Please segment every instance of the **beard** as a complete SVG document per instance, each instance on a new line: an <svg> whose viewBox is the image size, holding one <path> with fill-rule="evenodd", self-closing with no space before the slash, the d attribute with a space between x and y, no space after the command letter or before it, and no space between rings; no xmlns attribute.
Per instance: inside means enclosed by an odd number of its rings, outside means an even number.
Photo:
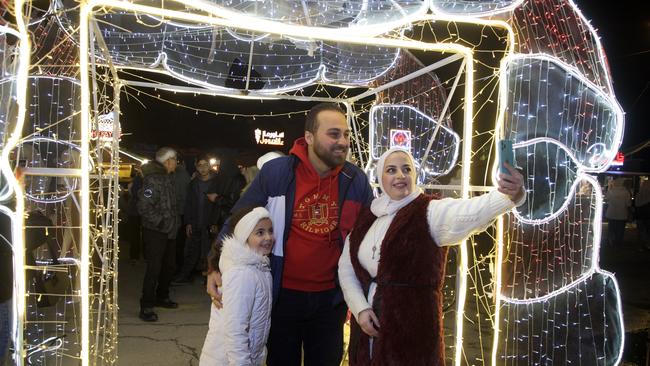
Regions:
<svg viewBox="0 0 650 366"><path fill-rule="evenodd" d="M343 165L346 159L349 147L347 146L338 145L332 146L329 150L320 144L315 139L313 148L314 152L319 159L324 162L327 166L331 168L335 168ZM335 156L332 150L337 150L343 148L345 153L341 156Z"/></svg>

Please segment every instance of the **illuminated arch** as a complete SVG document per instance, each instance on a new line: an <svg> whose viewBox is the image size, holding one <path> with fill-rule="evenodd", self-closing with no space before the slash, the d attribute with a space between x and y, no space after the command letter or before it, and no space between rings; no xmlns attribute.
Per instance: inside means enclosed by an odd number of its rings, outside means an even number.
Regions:
<svg viewBox="0 0 650 366"><path fill-rule="evenodd" d="M80 356L83 365L91 363L90 310L91 244L95 224L91 219L90 174L94 171L90 135L92 121L90 77L94 77L90 57L112 69L155 69L197 86L175 89L179 91L248 98L279 99L288 97L280 94L318 82L347 86L370 86L369 92L356 97L335 99L352 111L361 97L381 93L382 82L391 83L385 75L398 66L403 49L451 54L447 62L463 61L458 74L464 76L462 147L449 154L438 155L447 164L431 176L444 176L459 158L462 168L461 197L487 188L469 185L473 133L474 51L453 41L429 43L406 38L404 30L417 23L445 21L499 28L507 32L507 51L500 70L499 114L494 129L496 136L514 139L517 163L526 171L529 202L497 224L496 255L489 287L481 300L493 309L494 336L491 359L483 364L518 364L530 358L529 350L507 348L512 335L505 325L516 316L535 317L539 304L576 295L576 291L600 291L606 298L618 300L613 312L602 319L614 328L614 338L622 331L620 297L612 275L598 269L599 206L602 202L599 188L588 175L606 169L622 139L623 114L614 97L604 55L594 31L571 0L500 0L484 1L448 0L376 2L372 1L349 1L313 2L299 8L291 1L208 1L182 0L168 3L169 9L153 8L148 1L95 0L83 2L79 10L81 92L80 167L66 173L79 178L81 192L81 257L79 261L82 296ZM578 265L556 279L540 275L537 279L549 285L514 288L512 275L530 276L516 267L511 274L508 259L516 263L529 248L528 232L555 225L559 219L571 223L573 233L587 233L575 247L579 252L553 258L552 264L558 266L565 259L575 260ZM463 364L463 314L468 288L468 244L459 245L454 364ZM416 102L392 106L438 129L447 132L447 112L436 115ZM548 20L529 21L548 8L563 10L551 13L552 20L567 18L572 34L548 34L538 39ZM125 32L107 25L112 21L137 18L142 29L158 28L169 33L169 37ZM565 90L551 95L560 98L568 96L560 123L543 110L558 100L537 98L542 90ZM281 47L296 53L292 64L278 58L271 61L254 50ZM583 213L591 220L584 225L576 221L574 211L584 185L592 188ZM593 352L599 357L616 364L620 359L623 339L612 339L616 353ZM119 95L121 87L134 83L115 77L115 127L119 128ZM22 217L22 192L17 182L13 183L19 203L14 217ZM235 78L235 88L228 81L232 66L241 66L244 73ZM181 39L197 39L196 51L183 50ZM9 178L9 149L3 149L3 173ZM562 132L570 127L579 134L591 128L596 132L586 138ZM371 167L372 154L360 154L358 162ZM377 109L394 104L388 91ZM568 49L564 41L573 36L581 46ZM17 278L19 298L25 293L24 279ZM235 59L224 56L231 50L223 44L236 45ZM62 27L76 26L73 17L61 20ZM283 72L264 74L262 67L274 67ZM526 72L544 72L545 78L533 78ZM27 42L21 42L21 56L28 55ZM26 76L26 65L16 79L20 84ZM585 103L592 106L588 117L583 115ZM357 140L357 152L365 152L362 141ZM544 175L551 171L562 173L551 179ZM8 146L18 145L19 131ZM106 147L116 155L118 143ZM536 151L553 152L549 159ZM142 46L145 51L128 49L134 45ZM91 34L97 37L98 44L89 42ZM317 100L294 95L295 100ZM558 79L568 83L556 89ZM380 121L371 112L370 123ZM21 253L15 263L25 263ZM16 234L23 229L16 220ZM26 25L19 25L21 38ZM520 103L533 97L535 103ZM536 128L527 129L533 119ZM545 169L533 169L543 162ZM253 2L260 6L251 12ZM549 189L536 189L546 183ZM199 74L210 75L201 81ZM134 43L123 42L129 36ZM575 118L582 118L575 128ZM563 246L562 238L554 243ZM108 230L101 235L114 235Z"/></svg>

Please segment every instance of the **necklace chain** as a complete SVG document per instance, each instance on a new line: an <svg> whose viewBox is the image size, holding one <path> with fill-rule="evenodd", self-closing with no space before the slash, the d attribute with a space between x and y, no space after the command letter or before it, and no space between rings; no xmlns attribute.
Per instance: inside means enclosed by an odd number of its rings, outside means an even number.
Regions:
<svg viewBox="0 0 650 366"><path fill-rule="evenodd" d="M375 257L376 252L377 254L378 247L377 228L375 227L373 231L373 235L372 240L373 240L372 245L372 249L371 247L372 253L372 258L374 261ZM371 230L373 229L371 226Z"/></svg>

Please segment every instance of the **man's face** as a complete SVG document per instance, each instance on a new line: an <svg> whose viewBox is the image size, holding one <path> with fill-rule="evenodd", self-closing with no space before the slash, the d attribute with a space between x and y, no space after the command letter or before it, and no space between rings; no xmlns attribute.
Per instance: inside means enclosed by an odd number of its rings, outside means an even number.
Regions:
<svg viewBox="0 0 650 366"><path fill-rule="evenodd" d="M165 161L164 165L168 174L170 174L174 172L176 170L177 166L177 163L176 156Z"/></svg>
<svg viewBox="0 0 650 366"><path fill-rule="evenodd" d="M202 177L207 177L210 173L210 164L208 161L204 160L200 160L196 162L196 167L198 174Z"/></svg>
<svg viewBox="0 0 650 366"><path fill-rule="evenodd" d="M310 149L310 153L312 153L326 165L331 168L335 168L344 164L349 149L350 133L345 117L341 112L326 110L317 114L317 129L314 135L308 131L305 132L305 137Z"/></svg>

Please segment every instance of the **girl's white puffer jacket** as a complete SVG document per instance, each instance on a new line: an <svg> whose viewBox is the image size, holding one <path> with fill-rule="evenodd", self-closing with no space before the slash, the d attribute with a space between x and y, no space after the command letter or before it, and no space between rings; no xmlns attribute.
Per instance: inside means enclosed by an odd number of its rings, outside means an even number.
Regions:
<svg viewBox="0 0 650 366"><path fill-rule="evenodd" d="M272 300L272 281L268 257L257 254L245 243L239 242L231 236L224 240L219 264L222 276L223 309L218 309L212 305L209 329L200 358L200 366L224 366L263 365L266 357L266 342L269 334Z"/></svg>

